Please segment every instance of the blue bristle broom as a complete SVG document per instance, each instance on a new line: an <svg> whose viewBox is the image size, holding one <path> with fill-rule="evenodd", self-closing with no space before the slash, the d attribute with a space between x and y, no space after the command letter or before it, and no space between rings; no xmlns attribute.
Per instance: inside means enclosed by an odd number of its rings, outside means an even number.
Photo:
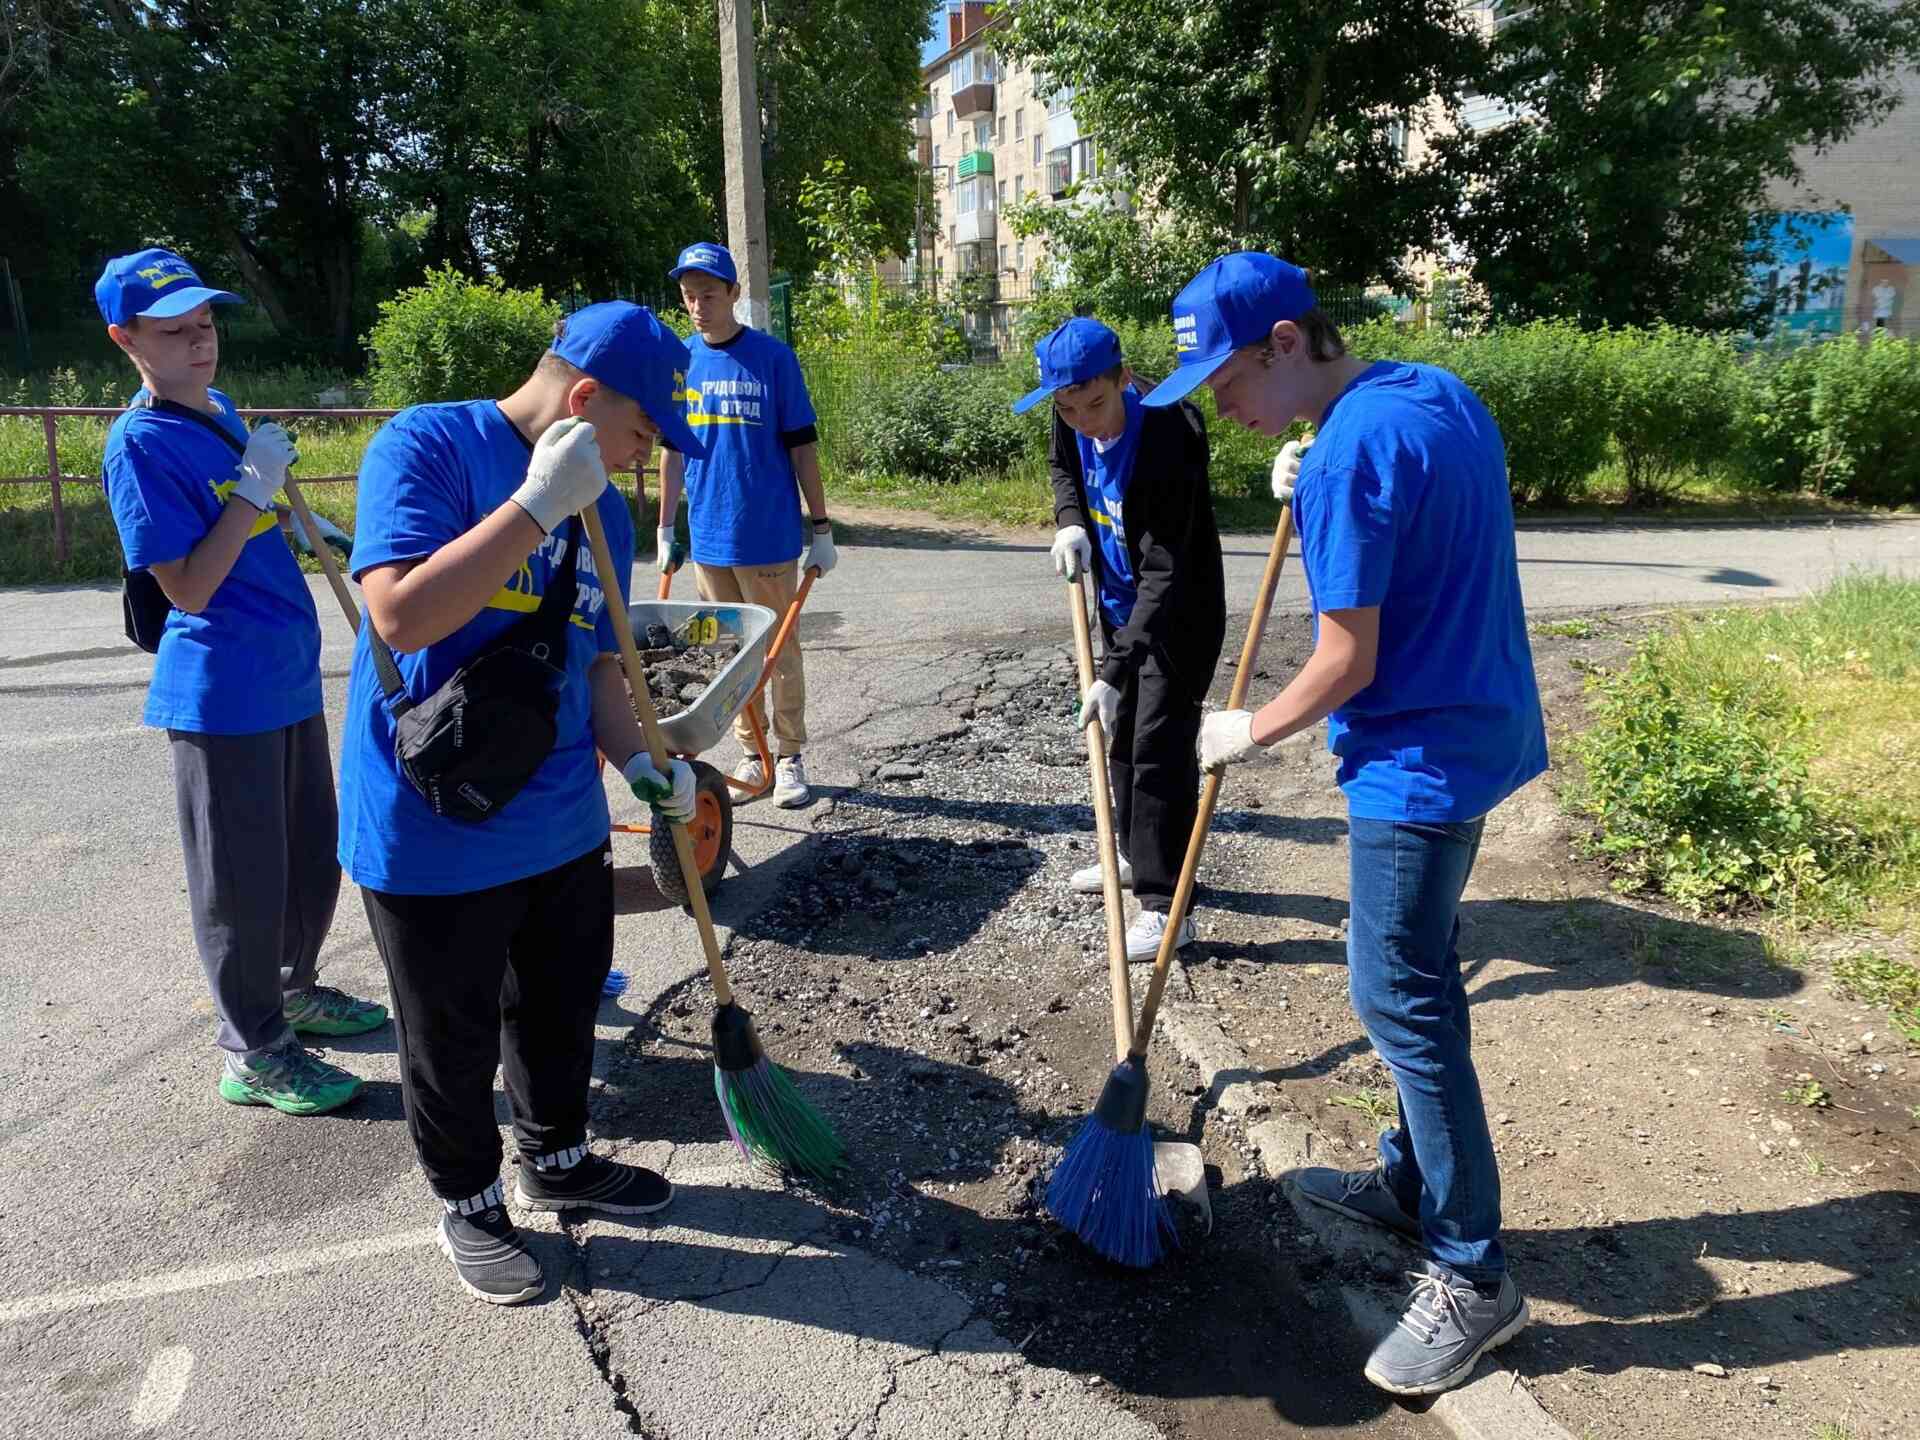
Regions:
<svg viewBox="0 0 1920 1440"><path fill-rule="evenodd" d="M1048 1183L1045 1205L1051 1214L1102 1256L1125 1265L1144 1268L1158 1261L1179 1238L1156 1171L1153 1139L1145 1118L1149 1088L1146 1056L1223 778L1220 769L1206 775L1193 829L1137 1026L1133 1022L1105 747L1097 721L1087 727L1089 767L1103 876L1116 1059L1093 1113L1073 1138ZM1292 509L1284 505L1228 702L1229 710L1244 706L1275 587L1292 537ZM1090 634L1081 587L1073 585L1070 599L1083 695L1093 678Z"/></svg>

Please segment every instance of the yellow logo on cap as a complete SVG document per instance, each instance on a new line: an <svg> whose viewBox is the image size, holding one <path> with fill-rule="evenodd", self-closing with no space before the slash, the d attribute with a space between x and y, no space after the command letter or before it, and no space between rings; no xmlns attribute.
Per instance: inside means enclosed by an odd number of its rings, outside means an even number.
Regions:
<svg viewBox="0 0 1920 1440"><path fill-rule="evenodd" d="M184 267L171 268L163 264L143 268L135 273L147 280L152 288L157 290L177 281L193 278L192 272Z"/></svg>

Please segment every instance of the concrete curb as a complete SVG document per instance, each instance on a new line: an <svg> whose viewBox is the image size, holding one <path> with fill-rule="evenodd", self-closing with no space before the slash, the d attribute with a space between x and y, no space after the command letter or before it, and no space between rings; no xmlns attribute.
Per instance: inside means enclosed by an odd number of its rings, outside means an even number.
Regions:
<svg viewBox="0 0 1920 1440"><path fill-rule="evenodd" d="M1289 1108L1280 1086L1261 1079L1244 1050L1224 1032L1217 1007L1185 1001L1168 1005L1159 1019L1158 1031L1182 1058L1200 1068L1209 1099L1222 1111L1240 1118L1270 1175L1328 1160L1306 1118ZM1504 1368L1497 1350L1481 1361L1469 1382L1434 1398L1427 1413L1461 1440L1575 1440L1574 1436L1546 1413L1515 1372ZM1288 1186L1286 1194L1302 1224L1336 1258L1361 1261L1374 1268L1405 1267L1413 1256L1408 1248L1372 1230L1300 1200ZM1344 1283L1340 1293L1352 1323L1368 1338L1383 1336L1397 1323L1398 1311L1368 1290Z"/></svg>

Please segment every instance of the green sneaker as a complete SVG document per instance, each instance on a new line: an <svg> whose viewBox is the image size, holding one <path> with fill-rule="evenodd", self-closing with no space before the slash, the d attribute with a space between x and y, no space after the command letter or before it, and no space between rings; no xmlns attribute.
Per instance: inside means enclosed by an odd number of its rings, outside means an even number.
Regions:
<svg viewBox="0 0 1920 1440"><path fill-rule="evenodd" d="M219 1094L230 1103L244 1105L267 1105L284 1113L296 1115L318 1114L341 1107L357 1096L363 1087L362 1079L327 1062L297 1042L290 1042L248 1064L229 1057L219 1082Z"/></svg>
<svg viewBox="0 0 1920 1440"><path fill-rule="evenodd" d="M283 1007L286 1020L296 1033L336 1037L359 1035L374 1030L387 1023L390 1014L385 1007L374 1002L360 1000L330 986L315 985L304 991L288 995Z"/></svg>

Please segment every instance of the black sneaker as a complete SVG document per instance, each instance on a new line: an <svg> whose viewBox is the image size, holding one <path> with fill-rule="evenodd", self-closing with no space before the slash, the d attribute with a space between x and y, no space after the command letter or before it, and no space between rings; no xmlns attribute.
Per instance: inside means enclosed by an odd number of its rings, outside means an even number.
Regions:
<svg viewBox="0 0 1920 1440"><path fill-rule="evenodd" d="M503 1209L493 1208L468 1216L444 1212L436 1242L453 1264L463 1287L472 1295L491 1304L514 1304L540 1295L545 1284L540 1264L526 1248L513 1222Z"/></svg>
<svg viewBox="0 0 1920 1440"><path fill-rule="evenodd" d="M651 1213L662 1209L672 1200L673 1188L664 1177L649 1169L612 1162L589 1152L581 1162L565 1170L542 1170L524 1156L519 1163L515 1194L520 1205L529 1209L551 1211L590 1209L609 1214L634 1215Z"/></svg>

